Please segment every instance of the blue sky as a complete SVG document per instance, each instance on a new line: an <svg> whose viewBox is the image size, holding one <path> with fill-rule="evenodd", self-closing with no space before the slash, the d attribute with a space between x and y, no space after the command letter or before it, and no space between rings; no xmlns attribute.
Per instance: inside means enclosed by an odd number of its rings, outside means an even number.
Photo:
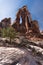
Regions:
<svg viewBox="0 0 43 65"><path fill-rule="evenodd" d="M21 8L23 5L27 5L27 6L31 14L33 20L36 19L34 20L38 20L39 24L41 30L43 30L43 0L0 0L0 22L3 18L7 17L11 17L13 21L14 19L15 21L16 13L20 7Z"/></svg>

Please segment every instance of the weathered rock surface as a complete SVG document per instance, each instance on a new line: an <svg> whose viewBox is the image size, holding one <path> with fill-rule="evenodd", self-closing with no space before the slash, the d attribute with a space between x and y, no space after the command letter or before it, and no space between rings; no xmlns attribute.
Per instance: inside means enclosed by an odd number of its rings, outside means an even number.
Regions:
<svg viewBox="0 0 43 65"><path fill-rule="evenodd" d="M13 63L14 61L17 62L15 61L22 57L24 56L24 51L19 49L20 48L12 48L0 47L0 64L4 65L5 64Z"/></svg>
<svg viewBox="0 0 43 65"><path fill-rule="evenodd" d="M37 20L33 20L32 22L31 20L31 24L33 32L34 33L40 33L38 21Z"/></svg>
<svg viewBox="0 0 43 65"><path fill-rule="evenodd" d="M0 47L0 65L38 65L38 63L37 62L39 62L38 59L36 60L36 58L35 58L31 55L31 53L27 50L25 48L8 48L8 47ZM36 61L37 61L37 62Z"/></svg>
<svg viewBox="0 0 43 65"><path fill-rule="evenodd" d="M40 41L28 40L28 39L27 40L25 36L20 36L19 35L14 39L14 42L12 43L12 45L10 44L11 46L10 47L8 43L5 43L6 38L0 38L0 46L1 46L2 43L2 46L4 46L4 47L0 47L0 65L43 65L43 47L42 46L43 46L43 40ZM15 46L15 42L17 46ZM7 45L8 44L8 46ZM2 42L3 41L3 42ZM13 44L14 44L14 45ZM5 45L5 46L4 45ZM13 46L12 45L13 45ZM42 45L42 46L41 45ZM8 46L9 46L9 47ZM15 47L14 46L15 46Z"/></svg>
<svg viewBox="0 0 43 65"><path fill-rule="evenodd" d="M5 19L1 20L0 25L1 28L6 28L10 26L11 26L11 18L3 18Z"/></svg>

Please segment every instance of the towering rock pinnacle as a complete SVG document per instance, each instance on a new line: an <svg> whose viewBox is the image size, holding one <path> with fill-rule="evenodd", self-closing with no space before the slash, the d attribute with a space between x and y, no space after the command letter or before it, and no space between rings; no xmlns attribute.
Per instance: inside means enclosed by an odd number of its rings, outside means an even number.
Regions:
<svg viewBox="0 0 43 65"><path fill-rule="evenodd" d="M17 15L16 15L16 20L15 20L16 22L12 25L14 27L14 25L16 24L16 27L19 32L21 30L23 31L24 30L25 32L28 32L29 29L30 29L31 25L30 23L32 20L30 12L28 10L26 6L24 6L18 10ZM21 24L20 24L20 17L22 20ZM26 31L25 30L26 30Z"/></svg>
<svg viewBox="0 0 43 65"><path fill-rule="evenodd" d="M16 18L14 24L11 26L14 27L17 31L25 33L29 33L30 29L32 31L30 32L36 33L40 33L38 21L34 20L33 21L30 13L28 10L27 6L23 6L23 7L19 9L16 15ZM20 24L20 17L22 21L21 22Z"/></svg>

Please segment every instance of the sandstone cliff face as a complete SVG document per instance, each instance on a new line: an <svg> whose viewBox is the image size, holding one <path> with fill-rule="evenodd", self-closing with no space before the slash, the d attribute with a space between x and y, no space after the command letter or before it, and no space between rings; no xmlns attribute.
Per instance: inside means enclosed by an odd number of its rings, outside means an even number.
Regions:
<svg viewBox="0 0 43 65"><path fill-rule="evenodd" d="M34 20L33 21L31 15L26 6L23 6L23 7L19 9L17 13L15 23L11 26L14 27L17 31L25 33L23 32L28 33L29 33L29 32L31 29L33 33L40 33L38 21ZM20 22L20 17L22 20L21 24Z"/></svg>

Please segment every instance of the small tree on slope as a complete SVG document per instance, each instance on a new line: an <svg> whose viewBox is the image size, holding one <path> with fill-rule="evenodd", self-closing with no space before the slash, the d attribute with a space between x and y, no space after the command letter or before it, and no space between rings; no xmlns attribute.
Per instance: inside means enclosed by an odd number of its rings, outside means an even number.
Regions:
<svg viewBox="0 0 43 65"><path fill-rule="evenodd" d="M5 39L5 37L9 38L10 42L11 43L12 43L12 39L14 39L15 38L17 34L14 29L15 28L9 27L7 28L3 28L2 31L2 37L4 37Z"/></svg>

